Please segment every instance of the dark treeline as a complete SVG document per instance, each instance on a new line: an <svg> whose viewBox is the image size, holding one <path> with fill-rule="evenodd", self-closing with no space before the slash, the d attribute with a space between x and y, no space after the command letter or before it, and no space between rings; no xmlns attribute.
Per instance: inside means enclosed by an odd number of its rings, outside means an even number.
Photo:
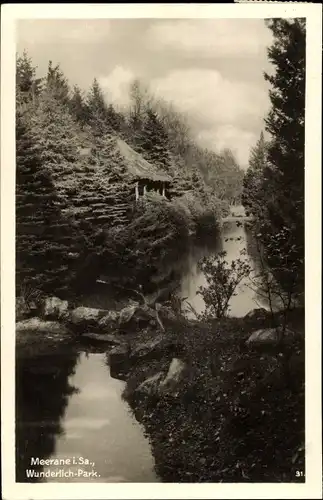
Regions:
<svg viewBox="0 0 323 500"><path fill-rule="evenodd" d="M140 81L136 80L129 86L130 106L122 111L109 101L95 78L87 93L77 86L72 87L58 66L49 61L47 74L39 79L28 53L17 56L16 77L16 135L17 169L16 197L17 203L17 288L22 286L63 295L93 281L104 268L104 262L118 274L121 268L134 281L143 281L169 260L174 252L172 244L185 243L190 235L216 228L220 216L228 211L229 204L240 202L243 174L230 150L217 153L204 149L197 144L184 117L170 104L151 95ZM167 199L149 196L137 204L132 203L129 186L133 179L130 168L134 158L125 158L118 146L117 139L122 139L160 174L168 175L171 179Z"/></svg>
<svg viewBox="0 0 323 500"><path fill-rule="evenodd" d="M305 43L306 37L305 20L301 19L288 20L282 19L267 21L274 37L273 45L268 49L268 56L274 68L274 74L265 74L265 78L271 85L270 95L271 109L265 121L265 128L271 138L266 141L263 132L251 153L249 166L244 179L243 202L248 211L256 217L256 236L263 248L266 260L289 297L302 295L304 288L304 151L305 129Z"/></svg>

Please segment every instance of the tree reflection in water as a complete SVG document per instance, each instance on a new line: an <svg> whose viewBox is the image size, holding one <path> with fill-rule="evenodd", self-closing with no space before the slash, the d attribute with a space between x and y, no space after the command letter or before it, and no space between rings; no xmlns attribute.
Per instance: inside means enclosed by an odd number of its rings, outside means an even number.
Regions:
<svg viewBox="0 0 323 500"><path fill-rule="evenodd" d="M37 355L20 356L17 351L16 368L16 482L36 482L40 479L26 477L26 469L31 469L31 458L47 459L54 453L57 437L63 433L61 422L64 416L69 397L78 390L69 384L69 377L74 374L79 356L70 346L65 344L48 353ZM44 467L40 465L33 465L32 469L40 472Z"/></svg>

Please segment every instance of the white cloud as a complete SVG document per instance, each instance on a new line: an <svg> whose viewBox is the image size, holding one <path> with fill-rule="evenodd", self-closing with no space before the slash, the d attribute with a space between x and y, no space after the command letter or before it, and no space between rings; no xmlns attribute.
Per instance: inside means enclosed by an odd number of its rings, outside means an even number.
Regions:
<svg viewBox="0 0 323 500"><path fill-rule="evenodd" d="M242 82L234 82L224 78L219 72L209 69L186 69L171 71L167 76L151 80L151 88L158 94L173 102L184 111L191 112L196 116L200 116L211 122L226 123L239 120L243 123L248 119L258 118L264 108L266 109L268 97L264 89L260 89L256 86Z"/></svg>
<svg viewBox="0 0 323 500"><path fill-rule="evenodd" d="M266 114L268 107L268 94L264 88L241 82L233 82L224 78L219 72L205 69L191 69L187 70L176 70L170 73L165 77L152 80L151 87L157 95L163 96L166 100L173 101L178 109L187 113L199 139L203 144L216 150L228 147L235 151L240 162L245 165L248 160L249 150L257 139L255 132L259 126L260 117Z"/></svg>
<svg viewBox="0 0 323 500"><path fill-rule="evenodd" d="M231 55L256 56L262 53L271 41L271 34L265 25L263 20L255 19L206 19L200 20L174 20L166 21L152 25L148 31L147 35L148 43L151 48L160 49L170 47L176 50L181 50L207 57L213 56L222 57L233 56Z"/></svg>
<svg viewBox="0 0 323 500"><path fill-rule="evenodd" d="M215 127L211 129L202 130L197 137L198 141L204 146L210 149L215 149L220 150L228 148L234 153L241 167L245 169L247 168L251 148L255 145L258 138L257 134L232 125L225 125L223 126Z"/></svg>
<svg viewBox="0 0 323 500"><path fill-rule="evenodd" d="M108 101L112 101L117 104L121 106L126 106L129 102L129 87L130 83L134 80L135 76L133 72L129 69L122 66L117 66L107 75L101 76L97 79L103 91L106 93Z"/></svg>

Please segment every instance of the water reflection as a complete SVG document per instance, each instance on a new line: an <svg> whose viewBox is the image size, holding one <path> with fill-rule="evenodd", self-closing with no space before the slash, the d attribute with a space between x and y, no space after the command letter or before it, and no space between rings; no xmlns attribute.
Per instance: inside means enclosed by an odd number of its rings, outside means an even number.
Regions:
<svg viewBox="0 0 323 500"><path fill-rule="evenodd" d="M53 454L55 450L57 436L63 433L62 422L70 396L75 392L75 387L70 383L69 378L73 373L78 359L78 354L72 351L66 352L57 349L56 352L35 357L22 357L18 355L16 361L16 482L38 482L38 477L26 478L26 471L31 465L32 458L47 458ZM43 467L39 464L34 464L34 471L41 471Z"/></svg>
<svg viewBox="0 0 323 500"><path fill-rule="evenodd" d="M76 353L66 348L65 352L58 352L54 354L21 358L17 359L17 425L16 430L17 460L16 482L37 481L64 482L154 482L158 481L154 469L154 463L148 439L144 436L142 427L134 418L127 403L121 398L125 383L110 377L105 353ZM58 459L59 462L43 466L39 464L31 466L32 457L42 459ZM26 469L42 472L42 477L26 477ZM70 459L71 463L62 467L63 460ZM87 475L91 470L96 473L92 476ZM85 473L79 476L80 469Z"/></svg>
<svg viewBox="0 0 323 500"><path fill-rule="evenodd" d="M197 294L199 287L207 285L205 275L199 270L198 263L202 258L213 255L223 251L227 252L226 259L229 263L238 258L247 259L252 269L251 277L252 281L247 278L243 280L237 288L236 295L231 300L229 304L230 308L229 315L237 317L242 317L254 308L261 307L268 309L268 303L254 280L259 271L259 263L257 259L257 249L251 232L245 224L232 221L224 224L219 238L215 239L212 245L194 246L191 250L190 254L186 262L186 268L181 281L181 285L180 296L188 301L197 313L202 313L205 309L204 301L201 295ZM193 317L194 315L187 306L187 312L188 316Z"/></svg>

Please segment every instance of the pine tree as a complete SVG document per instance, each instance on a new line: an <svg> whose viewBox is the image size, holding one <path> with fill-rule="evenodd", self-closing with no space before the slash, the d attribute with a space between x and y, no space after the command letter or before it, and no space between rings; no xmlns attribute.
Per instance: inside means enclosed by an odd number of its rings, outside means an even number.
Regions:
<svg viewBox="0 0 323 500"><path fill-rule="evenodd" d="M168 147L168 136L156 112L151 109L147 109L146 118L143 125L140 136L139 152L141 152L146 159L163 171L170 171L171 159Z"/></svg>
<svg viewBox="0 0 323 500"><path fill-rule="evenodd" d="M16 86L17 100L18 104L25 103L36 98L40 94L41 88L41 78L36 78L36 70L37 68L32 65L32 60L28 56L27 52L25 50L22 56L17 55L16 60Z"/></svg>
<svg viewBox="0 0 323 500"><path fill-rule="evenodd" d="M104 96L103 92L96 78L95 78L89 91L86 102L88 119L88 124L91 126L93 134L102 136L109 132L110 128L108 122L108 108Z"/></svg>
<svg viewBox="0 0 323 500"><path fill-rule="evenodd" d="M79 124L83 128L87 120L87 110L82 92L79 86L74 85L72 95L69 101L69 108L72 115Z"/></svg>
<svg viewBox="0 0 323 500"><path fill-rule="evenodd" d="M25 113L23 121L17 119L17 188L20 199L17 214L18 229L20 233L20 241L18 250L19 258L22 262L21 269L23 275L29 268L29 281L37 283L37 287L50 293L67 294L74 271L70 255L77 254L83 246L84 235L78 228L78 223L70 209L74 206L80 178L83 173L83 167L79 159L77 135L78 131L67 106L57 99L54 91L46 90L42 92L37 105ZM29 170L25 171L25 163ZM24 224L26 216L28 224Z"/></svg>
<svg viewBox="0 0 323 500"><path fill-rule="evenodd" d="M39 145L34 135L29 113L24 113L18 108L16 118L16 245L17 263L16 268L18 289L22 285L27 285L36 289L51 292L63 289L67 278L66 272L67 268L63 263L62 254L67 255L68 245L63 250L59 245L57 235L57 227L62 221L61 212L59 206L59 199L49 172L43 166Z"/></svg>
<svg viewBox="0 0 323 500"><path fill-rule="evenodd" d="M52 61L49 61L48 69L46 79L45 78L46 84L46 88L47 92L51 94L54 98L61 102L64 105L69 103L69 97L70 91L68 82L66 78L60 69L60 65L53 66Z"/></svg>
<svg viewBox="0 0 323 500"><path fill-rule="evenodd" d="M305 20L301 19L275 19L267 22L274 36L274 41L268 52L269 59L275 68L274 74L265 76L271 85L270 95L271 109L266 120L266 130L271 134L271 139L268 144L267 155L268 160L264 172L262 189L264 194L262 209L257 215L261 218L262 236L271 266L280 270L282 284L288 288L298 285L301 290L304 285L304 149L305 127L305 41L306 37Z"/></svg>

